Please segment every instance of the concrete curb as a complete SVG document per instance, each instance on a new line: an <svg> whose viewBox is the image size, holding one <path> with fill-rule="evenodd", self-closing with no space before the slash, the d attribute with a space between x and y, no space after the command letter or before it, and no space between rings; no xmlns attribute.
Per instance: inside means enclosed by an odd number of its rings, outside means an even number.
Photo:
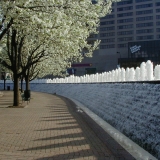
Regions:
<svg viewBox="0 0 160 160"><path fill-rule="evenodd" d="M70 98L77 106L77 108L82 110L88 115L100 126L115 140L127 151L137 160L159 160L154 157L148 152L146 151L138 145L131 140L116 129L114 128L109 124L101 118L95 114L87 108L81 103L78 101L74 99Z"/></svg>

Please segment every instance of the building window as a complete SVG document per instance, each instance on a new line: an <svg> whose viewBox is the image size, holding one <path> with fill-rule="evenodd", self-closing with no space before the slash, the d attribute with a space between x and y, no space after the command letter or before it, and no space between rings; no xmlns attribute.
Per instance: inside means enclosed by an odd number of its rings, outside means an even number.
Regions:
<svg viewBox="0 0 160 160"><path fill-rule="evenodd" d="M128 44L126 43L124 44L118 44L118 48L124 48L128 47Z"/></svg>
<svg viewBox="0 0 160 160"><path fill-rule="evenodd" d="M115 38L110 38L112 39L103 39L102 38L101 43L114 42L115 42Z"/></svg>
<svg viewBox="0 0 160 160"><path fill-rule="evenodd" d="M159 26L160 24L160 22L156 22L156 25Z"/></svg>
<svg viewBox="0 0 160 160"><path fill-rule="evenodd" d="M100 49L115 48L115 44L110 44L108 45L100 45Z"/></svg>
<svg viewBox="0 0 160 160"><path fill-rule="evenodd" d="M133 0L125 0L127 1L122 1L117 3L117 6L123 5L132 4L133 2Z"/></svg>
<svg viewBox="0 0 160 160"><path fill-rule="evenodd" d="M138 17L137 16L136 21L140 21L153 20L153 16L147 16L145 17Z"/></svg>
<svg viewBox="0 0 160 160"><path fill-rule="evenodd" d="M146 36L137 36L137 38L135 39L140 40L148 40L153 39L153 35L150 35Z"/></svg>
<svg viewBox="0 0 160 160"><path fill-rule="evenodd" d="M160 15L156 15L156 19L160 19Z"/></svg>
<svg viewBox="0 0 160 160"><path fill-rule="evenodd" d="M101 32L100 37L106 37L107 35L107 33L102 33Z"/></svg>
<svg viewBox="0 0 160 160"><path fill-rule="evenodd" d="M160 32L160 28L157 28L156 31L159 32Z"/></svg>
<svg viewBox="0 0 160 160"><path fill-rule="evenodd" d="M157 39L160 39L160 35L157 35Z"/></svg>
<svg viewBox="0 0 160 160"><path fill-rule="evenodd" d="M151 1L153 0L136 0L136 3L144 2Z"/></svg>
<svg viewBox="0 0 160 160"><path fill-rule="evenodd" d="M101 33L100 36L101 37L114 36L115 36L115 32L110 32L108 33Z"/></svg>
<svg viewBox="0 0 160 160"><path fill-rule="evenodd" d="M137 29L138 28L145 27L153 26L153 22L148 22L150 23L142 23L136 24Z"/></svg>
<svg viewBox="0 0 160 160"><path fill-rule="evenodd" d="M119 26L116 28L121 29L126 29L133 28L133 24L128 24L130 25L125 25Z"/></svg>
<svg viewBox="0 0 160 160"><path fill-rule="evenodd" d="M133 18L128 18L130 19L125 19L117 20L117 23L122 23L133 22Z"/></svg>
<svg viewBox="0 0 160 160"><path fill-rule="evenodd" d="M107 15L104 17L100 19L110 19L115 17L114 14L111 14Z"/></svg>
<svg viewBox="0 0 160 160"><path fill-rule="evenodd" d="M133 31L120 31L122 32L117 32L117 35L128 35L133 34Z"/></svg>
<svg viewBox="0 0 160 160"><path fill-rule="evenodd" d="M156 12L159 13L160 11L160 9L156 9Z"/></svg>
<svg viewBox="0 0 160 160"><path fill-rule="evenodd" d="M92 34L88 37L91 38L97 38L99 36L96 34Z"/></svg>
<svg viewBox="0 0 160 160"><path fill-rule="evenodd" d="M127 41L132 41L133 39L133 37L121 37L123 38L118 38L118 42Z"/></svg>
<svg viewBox="0 0 160 160"><path fill-rule="evenodd" d="M136 14L137 15L149 14L153 13L153 10L145 10L143 11L137 11Z"/></svg>
<svg viewBox="0 0 160 160"><path fill-rule="evenodd" d="M129 12L127 13L117 14L117 17L123 17L132 16L133 14L133 12Z"/></svg>
<svg viewBox="0 0 160 160"><path fill-rule="evenodd" d="M104 31L115 30L115 26L110 26L112 27L100 27L100 31Z"/></svg>
<svg viewBox="0 0 160 160"><path fill-rule="evenodd" d="M133 8L133 6L127 6L129 7L117 8L117 11L123 11L132 10Z"/></svg>
<svg viewBox="0 0 160 160"><path fill-rule="evenodd" d="M114 21L107 21L103 22L100 22L100 25L103 25L114 24Z"/></svg>
<svg viewBox="0 0 160 160"><path fill-rule="evenodd" d="M141 30L137 30L136 32L137 34L148 33L153 33L153 29L143 29Z"/></svg>
<svg viewBox="0 0 160 160"><path fill-rule="evenodd" d="M141 5L136 5L136 9L139 9L151 7L154 5L150 4L143 4Z"/></svg>
<svg viewBox="0 0 160 160"><path fill-rule="evenodd" d="M106 22L100 22L100 25L106 25Z"/></svg>
<svg viewBox="0 0 160 160"><path fill-rule="evenodd" d="M158 2L157 1L156 6L160 6L160 2Z"/></svg>

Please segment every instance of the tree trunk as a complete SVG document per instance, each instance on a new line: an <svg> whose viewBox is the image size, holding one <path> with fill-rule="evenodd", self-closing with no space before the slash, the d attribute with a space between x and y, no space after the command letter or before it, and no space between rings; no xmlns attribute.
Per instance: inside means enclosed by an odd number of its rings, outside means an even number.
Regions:
<svg viewBox="0 0 160 160"><path fill-rule="evenodd" d="M21 78L21 92L23 92L23 75Z"/></svg>
<svg viewBox="0 0 160 160"><path fill-rule="evenodd" d="M14 75L14 97L13 102L14 100L13 105L14 106L19 106L19 79L17 75L15 73Z"/></svg>
<svg viewBox="0 0 160 160"><path fill-rule="evenodd" d="M26 86L26 90L30 90L29 81L29 75L26 75L25 78Z"/></svg>

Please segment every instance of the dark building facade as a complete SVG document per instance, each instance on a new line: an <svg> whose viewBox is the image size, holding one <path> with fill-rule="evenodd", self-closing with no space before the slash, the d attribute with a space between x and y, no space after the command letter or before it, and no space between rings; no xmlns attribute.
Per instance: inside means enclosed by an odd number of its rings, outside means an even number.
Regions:
<svg viewBox="0 0 160 160"><path fill-rule="evenodd" d="M130 67L139 65L142 61L151 60L155 64L160 62L159 59L160 49L159 51L160 41L160 0L122 0L119 2L115 2L112 6L112 12L104 17L100 19L99 34L97 35L92 35L89 40L92 41L97 40L95 39L101 40L98 50L94 52L92 58L86 58L81 62L84 64L88 63L93 65L89 68L96 68L96 72L100 72L109 71L116 69L118 64L122 67ZM84 75L86 72L86 67L76 67L76 75Z"/></svg>
<svg viewBox="0 0 160 160"><path fill-rule="evenodd" d="M136 67L140 65L140 63L145 62L148 60L150 60L152 61L154 65L160 64L160 40L155 40L151 41L141 41L129 42L128 45L128 58L119 58L118 60L118 64L119 62L120 66L125 68L128 67Z"/></svg>

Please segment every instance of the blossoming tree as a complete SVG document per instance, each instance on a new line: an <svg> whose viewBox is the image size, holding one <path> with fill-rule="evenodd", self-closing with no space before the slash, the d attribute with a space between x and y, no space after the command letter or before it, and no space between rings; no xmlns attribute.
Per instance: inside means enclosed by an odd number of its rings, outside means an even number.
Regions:
<svg viewBox="0 0 160 160"><path fill-rule="evenodd" d="M62 68L68 65L69 60L75 60L79 61L83 59L81 54L85 47L86 55L91 56L92 52L96 49L98 45L98 41L95 41L94 44L88 44L87 39L90 34L96 34L99 23L100 17L104 16L111 11L111 7L112 3L119 0L97 0L95 4L90 0L1 0L0 3L0 34L1 48L0 57L1 61L4 66L12 71L14 76L14 101L13 106L19 106L18 91L18 80L21 75L29 68L33 65L37 63L47 63L46 60L55 62L58 61ZM67 62L64 65L60 62ZM25 64L22 70L22 63ZM54 67L54 64L49 66Z"/></svg>

